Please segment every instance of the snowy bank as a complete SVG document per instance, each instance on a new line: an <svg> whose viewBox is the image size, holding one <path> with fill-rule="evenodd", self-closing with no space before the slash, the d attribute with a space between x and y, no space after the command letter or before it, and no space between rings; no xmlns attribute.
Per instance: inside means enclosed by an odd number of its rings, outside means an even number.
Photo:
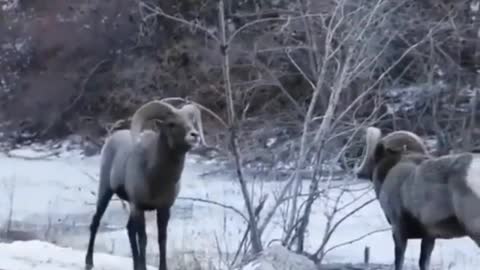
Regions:
<svg viewBox="0 0 480 270"><path fill-rule="evenodd" d="M5 270L84 270L84 251L75 250L71 248L64 248L56 246L50 243L38 241L18 241L8 244L4 243L0 243L0 269ZM130 258L98 253L95 256L95 270L111 270L115 269L122 270L132 270L132 263ZM151 267L147 268L152 270L157 268Z"/></svg>

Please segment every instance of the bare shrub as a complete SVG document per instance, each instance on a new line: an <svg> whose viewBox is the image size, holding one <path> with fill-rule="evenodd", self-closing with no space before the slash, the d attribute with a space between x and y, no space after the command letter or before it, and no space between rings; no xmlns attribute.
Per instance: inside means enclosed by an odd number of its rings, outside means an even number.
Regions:
<svg viewBox="0 0 480 270"><path fill-rule="evenodd" d="M330 190L320 188L320 182L325 181L324 166L341 163L350 158L347 154L356 142L354 137L365 123L373 123L386 114L383 92L377 90L383 86L395 84L395 80L408 80L408 76L398 70L406 70L410 58L419 61L416 53L445 31L448 19L424 25L425 34L420 39L417 34L410 40L404 39L412 28L407 28L405 32L391 30L396 27L394 17L413 8L408 2L379 1L359 3L345 0L324 6L316 6L308 1L299 1L288 15L258 18L232 26L224 12L224 1L219 1L219 26L216 31L211 31L209 24L170 14L167 9L142 2L141 6L150 12L145 14L145 18L160 17L176 23L181 27L189 27L203 34L208 48L219 47L224 84L219 86L225 91L219 93L219 98L225 98L226 109L229 128L226 145L235 161L235 169L245 201L252 251L259 252L263 247L261 236L280 206L287 203L284 244L290 247L296 246L296 252L304 253L304 240L313 203L321 196L328 196ZM276 123L265 127L284 126L287 121L291 121L294 139L285 152L290 152L288 159L295 161L291 171L287 171L287 182L271 209L264 210L263 218L256 218L253 196L246 186L245 166L262 159L263 164L270 162L271 169L279 160L277 152L268 158L261 157L257 151L246 152L259 146L257 139L266 134L256 129L267 122L263 117L277 113L281 116L280 104L288 104L293 113L283 115L283 125ZM328 227L319 249L310 253L313 259L320 263L327 252L326 247L331 235L341 223L329 223L338 214L335 209L327 218ZM305 170L312 172L310 188L306 195L306 199L300 206L301 184ZM290 84L286 86L284 78L289 76L294 77L301 91ZM344 220L367 204L343 216ZM251 42L251 35L256 35L258 42ZM270 143L262 140L264 150ZM358 145L355 151L359 154Z"/></svg>
<svg viewBox="0 0 480 270"><path fill-rule="evenodd" d="M0 60L9 63L2 71L0 85L7 96L6 119L13 119L17 129L31 131L33 137L81 132L100 139L113 126L128 126L128 116L139 104L156 97L186 97L212 109L225 124L210 118L205 124L209 139L233 168L245 201L245 209L236 209L247 221L246 236L237 254L244 254L249 250L260 252L264 246L262 237L279 211L284 219L282 243L299 253L306 253L320 263L330 249L331 236L341 224L332 221L339 217L340 202L326 216L327 229L317 249L306 251L305 242L313 207L320 199L342 201L331 194L333 180L348 178L362 147L357 138L363 126L374 124L388 130L409 129L423 135L440 134L445 145L442 151L449 152L453 148L472 147L479 132L475 130L477 93L465 83L476 84L474 59L476 48L473 20L461 12L471 15L467 2L391 0L361 1L225 1L213 1L143 1L108 3L93 2L76 4L73 8L56 0L43 7L37 0L22 7L26 27L12 23L11 30L0 29L12 40L25 35L38 43L26 42L25 47L12 45ZM262 191L249 189L248 185L251 175L285 181L280 193L266 198ZM63 24L53 14L58 11L66 12L71 20ZM70 33L86 36L80 42L68 39ZM308 190L302 191L305 180L309 183ZM19 87L20 74L26 83ZM465 143L452 139L460 136ZM458 134L469 127L468 134ZM107 14L106 22L100 14ZM255 175L260 170L265 174Z"/></svg>

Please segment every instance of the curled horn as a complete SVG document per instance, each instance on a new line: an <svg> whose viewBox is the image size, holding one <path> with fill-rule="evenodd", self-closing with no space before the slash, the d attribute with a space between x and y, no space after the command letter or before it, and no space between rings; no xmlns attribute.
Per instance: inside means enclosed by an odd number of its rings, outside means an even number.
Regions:
<svg viewBox="0 0 480 270"><path fill-rule="evenodd" d="M382 134L381 130L375 127L368 127L366 130L366 149L364 157L362 162L357 170L357 175L360 177L367 177L367 175L370 175L370 171L372 170L373 157L374 151L376 147L380 141Z"/></svg>
<svg viewBox="0 0 480 270"><path fill-rule="evenodd" d="M162 118L175 113L178 111L176 108L169 104L162 101L157 100L153 100L144 104L140 108L136 110L132 117L130 128L131 134L133 139L136 140L138 139L146 121L155 118Z"/></svg>
<svg viewBox="0 0 480 270"><path fill-rule="evenodd" d="M387 135L381 140L385 147L392 150L399 151L406 151L420 153L424 154L428 154L428 150L425 144L421 138L417 135L413 133L408 131L401 130L397 131L391 133Z"/></svg>
<svg viewBox="0 0 480 270"><path fill-rule="evenodd" d="M201 116L201 112L199 108L194 104L188 103L190 104L187 104L183 105L181 109L179 109L179 113L183 114L194 123L198 126L198 128L200 136L201 141L203 145L207 145L206 144L204 136L203 127Z"/></svg>
<svg viewBox="0 0 480 270"><path fill-rule="evenodd" d="M357 171L357 176L361 178L370 178L373 171L374 162L374 151L380 142L386 149L403 152L407 151L424 154L428 154L428 150L422 139L417 135L411 132L402 130L393 132L388 134L383 138L380 129L373 127L368 127L366 133L366 152L362 162Z"/></svg>

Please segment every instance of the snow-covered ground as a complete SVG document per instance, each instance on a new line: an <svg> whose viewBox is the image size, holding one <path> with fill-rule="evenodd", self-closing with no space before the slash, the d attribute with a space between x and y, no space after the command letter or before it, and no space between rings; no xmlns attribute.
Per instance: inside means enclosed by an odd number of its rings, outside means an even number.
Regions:
<svg viewBox="0 0 480 270"><path fill-rule="evenodd" d="M60 247L50 243L35 240L24 242L20 241L9 244L0 244L0 269L15 270L84 270L84 255L83 251L68 248ZM116 269L121 270L130 270L133 266L130 258L111 255L109 254L100 253L96 255L95 269L102 270ZM157 269L153 267L149 267L149 270Z"/></svg>
<svg viewBox="0 0 480 270"><path fill-rule="evenodd" d="M0 244L0 269L12 270L31 269L83 269L84 254L88 239L88 227L94 208L99 156L85 158L74 151L61 153L60 157L36 160L0 156L0 225L4 228L9 224L12 231L21 232L25 238L35 240L28 242L16 242L9 244ZM194 261L208 270L220 265L225 258L235 252L244 233L246 222L232 210L203 202L190 200L186 197L210 200L237 208L244 212L244 205L238 183L226 174L202 177L203 173L216 167L215 163L208 164L189 158L182 179L181 199L174 205L168 238L168 256L170 265L178 265ZM97 269L131 269L129 244L125 228L127 213L118 201L112 201L102 221L101 230L97 238L94 261ZM357 242L334 249L326 256L326 262L359 262L363 260L364 247L369 245L372 263L391 263L393 259L393 245L389 230L371 235ZM480 269L480 251L472 241L466 238L452 240L438 241L431 261L435 269L450 269L457 270ZM355 214L341 225L330 241L329 247L360 237L372 231L389 228L376 200ZM325 227L325 206L333 202L325 199L318 202L314 207L306 243L306 250L312 250L319 246ZM248 184L257 199L263 194L269 194L265 209L270 209L275 194L283 187L284 183L256 179ZM342 214L374 197L372 192L365 193L369 183L350 181L358 191L348 191L341 199L346 203L355 200ZM153 265L157 263L156 226L152 214L147 214L147 223L149 263ZM282 236L281 226L283 217L280 210L262 238L265 244ZM410 241L407 253L407 262L415 266L419 251L419 241ZM15 152L20 155L36 155L30 149ZM39 241L51 241L54 245ZM331 192L338 193L340 189L336 189ZM308 182L303 187L307 190Z"/></svg>

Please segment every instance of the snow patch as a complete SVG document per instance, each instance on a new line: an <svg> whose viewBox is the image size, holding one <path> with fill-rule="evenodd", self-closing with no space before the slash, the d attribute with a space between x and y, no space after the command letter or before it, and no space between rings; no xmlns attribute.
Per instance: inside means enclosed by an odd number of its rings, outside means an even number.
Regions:
<svg viewBox="0 0 480 270"><path fill-rule="evenodd" d="M85 252L80 250L75 250L71 248L64 248L56 246L50 243L39 241L19 241L8 244L4 243L0 243L0 268L3 270L85 270L84 262ZM115 269L122 270L130 270L132 266L131 258L116 256L105 254L95 253L95 270ZM147 268L152 270L157 268L150 266Z"/></svg>
<svg viewBox="0 0 480 270"><path fill-rule="evenodd" d="M293 270L291 269L300 270L315 270L317 269L314 263L310 260L304 256L294 253L288 250L284 247L280 245L274 245L264 250L255 260L254 260L242 267L241 270Z"/></svg>

